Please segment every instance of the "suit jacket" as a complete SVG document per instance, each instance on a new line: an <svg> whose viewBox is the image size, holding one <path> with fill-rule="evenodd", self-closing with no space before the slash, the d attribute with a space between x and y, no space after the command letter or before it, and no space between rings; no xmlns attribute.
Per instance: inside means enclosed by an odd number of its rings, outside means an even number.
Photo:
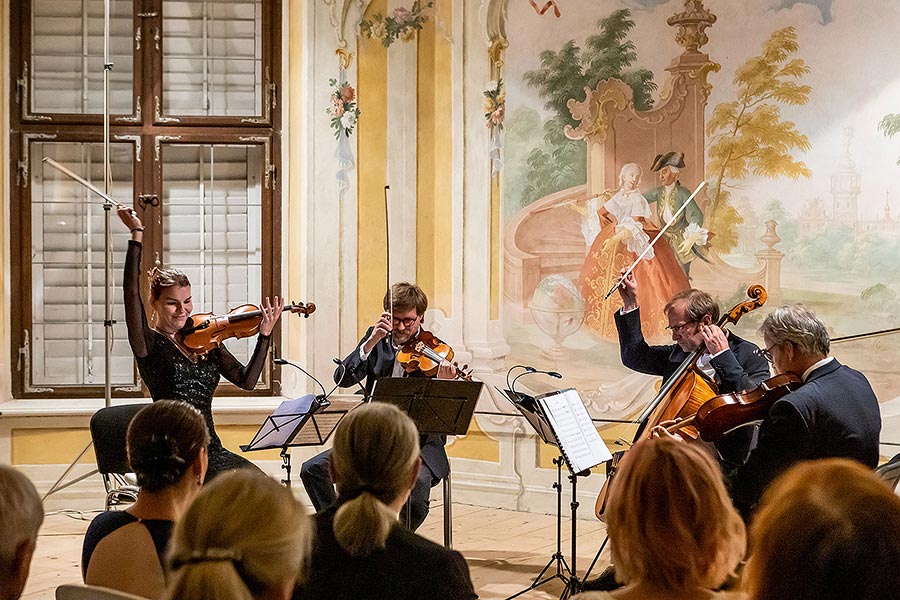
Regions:
<svg viewBox="0 0 900 600"><path fill-rule="evenodd" d="M367 557L351 557L337 543L334 536L333 523L337 507L333 506L315 515L315 538L306 576L301 578L294 594L294 600L380 600L384 599L399 600L474 600L477 596L474 591L467 564L460 553L443 547L420 536L397 524L391 530L385 548Z"/></svg>
<svg viewBox="0 0 900 600"><path fill-rule="evenodd" d="M643 337L640 325L640 308L624 314L617 310L614 316L619 338L622 364L633 370L646 374L662 376L667 381L689 355L676 344L650 346ZM713 358L710 363L716 374L715 378L720 393L736 392L756 388L759 383L771 377L768 362L755 351L759 349L756 345L729 332L728 341L731 352L724 352Z"/></svg>
<svg viewBox="0 0 900 600"><path fill-rule="evenodd" d="M811 373L801 387L774 403L761 425L758 443L745 464L730 474L728 478L735 504L746 517L758 501L766 486L787 468L800 461L834 457L853 459L871 468L877 467L881 419L878 402L870 385L865 376L834 359Z"/></svg>
<svg viewBox="0 0 900 600"><path fill-rule="evenodd" d="M378 378L391 376L395 362L396 352L387 337L377 343L364 362L360 357L360 349L375 328L370 327L354 349L342 362L342 366L338 366L334 374L334 382L341 387L352 387L365 379L365 396L369 397L375 382ZM432 474L433 484L450 474L449 462L444 447L445 440L443 436L433 435L420 435L421 458Z"/></svg>

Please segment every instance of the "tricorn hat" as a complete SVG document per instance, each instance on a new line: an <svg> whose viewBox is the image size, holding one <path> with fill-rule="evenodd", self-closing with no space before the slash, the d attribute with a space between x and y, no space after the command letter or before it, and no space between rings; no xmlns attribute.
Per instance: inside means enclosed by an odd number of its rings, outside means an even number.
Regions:
<svg viewBox="0 0 900 600"><path fill-rule="evenodd" d="M684 156L684 153L674 151L657 155L651 167L651 171L655 172L666 166L669 166L681 169L685 167L683 160Z"/></svg>

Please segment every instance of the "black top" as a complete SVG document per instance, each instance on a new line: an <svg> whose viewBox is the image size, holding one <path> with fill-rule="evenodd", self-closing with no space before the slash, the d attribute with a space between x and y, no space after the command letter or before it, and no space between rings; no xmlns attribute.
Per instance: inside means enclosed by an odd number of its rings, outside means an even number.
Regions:
<svg viewBox="0 0 900 600"><path fill-rule="evenodd" d="M161 399L179 400L191 404L204 415L210 435L208 479L219 472L236 468L252 466L249 461L224 449L215 430L212 412L212 398L221 376L242 389L251 390L256 384L264 367L269 344L269 337L260 335L249 364L245 368L223 345L191 360L185 355L169 337L149 327L140 294L141 243L131 240L125 260L124 283L125 311L129 340L141 377L147 386L154 401Z"/></svg>
<svg viewBox="0 0 900 600"><path fill-rule="evenodd" d="M333 522L337 508L333 506L315 515L315 538L307 573L294 593L293 600L471 600L477 598L470 577L468 566L460 553L443 547L412 532L398 523L389 534L385 548L367 557L352 557L339 546L334 537Z"/></svg>
<svg viewBox="0 0 900 600"><path fill-rule="evenodd" d="M801 387L774 403L761 425L757 447L751 452L746 464L729 474L728 481L736 505L746 518L760 498L766 486L778 475L791 466L801 461L837 457L855 460L873 469L878 463L881 419L878 401L865 375L834 360L812 371Z"/></svg>
<svg viewBox="0 0 900 600"><path fill-rule="evenodd" d="M88 527L84 538L81 563L83 580L86 575L89 563L93 553L99 543L106 537L120 528L132 523L139 521L136 517L124 511L103 512L96 516ZM173 530L174 522L166 520L141 520L140 522L146 527L152 538L161 566L164 565L164 555Z"/></svg>

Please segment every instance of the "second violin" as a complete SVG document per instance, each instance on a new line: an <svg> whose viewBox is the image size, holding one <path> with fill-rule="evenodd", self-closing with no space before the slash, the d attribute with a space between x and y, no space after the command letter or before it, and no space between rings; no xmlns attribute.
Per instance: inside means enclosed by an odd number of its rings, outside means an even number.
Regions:
<svg viewBox="0 0 900 600"><path fill-rule="evenodd" d="M450 346L436 337L429 331L422 329L417 335L413 337L399 350L396 358L408 373L421 372L424 376L435 377L441 364L445 360L452 363L454 352ZM472 380L471 374L465 370L466 364L461 368L454 364L456 378L468 381Z"/></svg>
<svg viewBox="0 0 900 600"><path fill-rule="evenodd" d="M189 317L184 327L181 331L181 341L186 347L201 355L206 353L218 346L226 339L250 337L258 332L262 317L262 312L259 307L252 304L246 304L233 309L224 315L216 315L212 313L205 313L195 314ZM300 314L307 318L315 311L316 307L314 303L293 303L284 306L283 311Z"/></svg>

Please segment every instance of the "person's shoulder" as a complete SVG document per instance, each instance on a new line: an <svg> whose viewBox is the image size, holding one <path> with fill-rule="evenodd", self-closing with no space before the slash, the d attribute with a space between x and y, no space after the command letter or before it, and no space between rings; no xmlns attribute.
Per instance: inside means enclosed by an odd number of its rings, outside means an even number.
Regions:
<svg viewBox="0 0 900 600"><path fill-rule="evenodd" d="M94 517L87 529L89 533L104 535L121 527L130 523L138 521L137 519L125 511L106 511L100 513Z"/></svg>

